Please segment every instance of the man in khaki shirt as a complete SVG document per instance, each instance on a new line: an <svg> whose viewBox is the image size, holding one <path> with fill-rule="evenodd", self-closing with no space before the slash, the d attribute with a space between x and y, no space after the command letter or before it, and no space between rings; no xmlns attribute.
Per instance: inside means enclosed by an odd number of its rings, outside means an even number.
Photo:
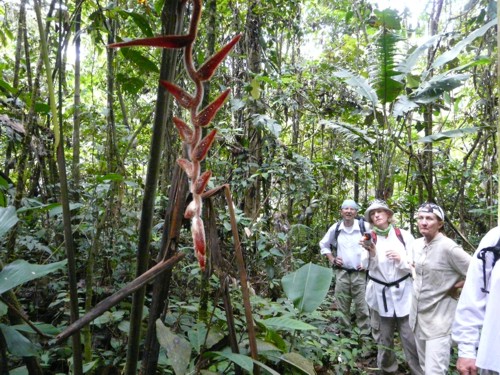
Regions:
<svg viewBox="0 0 500 375"><path fill-rule="evenodd" d="M413 287L412 305L410 312L410 325L415 334L420 363L427 375L447 374L450 360L451 336L451 328L455 313L457 300L453 292L463 284L471 258L460 246L439 231L443 227L444 213L441 207L428 202L420 207L417 214L418 228L423 237L413 241L413 256L415 268L415 276Z"/></svg>

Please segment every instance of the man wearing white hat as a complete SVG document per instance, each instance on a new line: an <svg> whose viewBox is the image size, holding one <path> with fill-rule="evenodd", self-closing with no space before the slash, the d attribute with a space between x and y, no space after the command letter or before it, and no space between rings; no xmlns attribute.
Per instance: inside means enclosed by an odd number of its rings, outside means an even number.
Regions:
<svg viewBox="0 0 500 375"><path fill-rule="evenodd" d="M361 332L366 335L370 334L369 313L365 299L366 279L367 253L359 243L362 235L367 230L363 219L357 220L359 206L354 200L348 199L342 203L340 211L342 219L339 223L332 225L319 243L322 254L328 258L330 265L334 267L336 279L334 291L338 309L342 314L341 321L345 329L352 327L351 320L351 305L354 305L357 324ZM332 246L336 251L336 256L332 252Z"/></svg>

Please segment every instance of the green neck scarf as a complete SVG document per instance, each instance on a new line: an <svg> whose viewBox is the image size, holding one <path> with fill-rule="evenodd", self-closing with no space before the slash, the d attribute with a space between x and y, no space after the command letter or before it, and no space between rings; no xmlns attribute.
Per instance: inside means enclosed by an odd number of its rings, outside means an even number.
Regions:
<svg viewBox="0 0 500 375"><path fill-rule="evenodd" d="M388 224L390 225L384 230L380 229L374 225L373 230L377 235L387 237L390 231L393 227L392 224Z"/></svg>

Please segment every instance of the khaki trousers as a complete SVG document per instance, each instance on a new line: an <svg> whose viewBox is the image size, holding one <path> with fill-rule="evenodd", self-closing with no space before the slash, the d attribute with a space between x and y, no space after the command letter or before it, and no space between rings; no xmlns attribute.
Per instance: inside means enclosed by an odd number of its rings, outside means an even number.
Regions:
<svg viewBox="0 0 500 375"><path fill-rule="evenodd" d="M361 333L369 335L370 331L369 318L369 310L365 300L366 280L366 271L361 272L342 270L344 269L336 269L335 273L336 277L335 289L334 291L338 309L342 313L341 322L344 328L352 329L351 316L351 306L353 306L355 311L357 325L361 332Z"/></svg>
<svg viewBox="0 0 500 375"><path fill-rule="evenodd" d="M383 373L395 373L398 369L398 365L394 349L394 336L397 328L405 357L411 372L414 375L423 375L424 372L420 364L414 335L409 324L409 316L401 317L381 317L377 311L371 309L371 319L372 333L378 347L377 360L377 365Z"/></svg>
<svg viewBox="0 0 500 375"><path fill-rule="evenodd" d="M450 335L428 340L423 340L418 338L418 324L416 330L416 341L420 365L425 369L425 375L444 375L448 374L450 359L450 353L452 342Z"/></svg>

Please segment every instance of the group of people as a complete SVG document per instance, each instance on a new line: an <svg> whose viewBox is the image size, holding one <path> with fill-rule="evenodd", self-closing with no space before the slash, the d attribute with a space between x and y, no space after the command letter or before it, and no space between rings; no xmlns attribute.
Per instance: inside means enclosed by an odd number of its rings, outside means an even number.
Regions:
<svg viewBox="0 0 500 375"><path fill-rule="evenodd" d="M477 374L500 375L500 338L500 320L494 318L500 315L500 269L493 266L500 255L500 228L493 229L483 238L476 253L471 257L462 247L442 233L445 216L443 209L434 203L426 203L420 206L416 215L420 238L416 239L408 231L398 228L394 222L394 212L384 201L376 200L365 211L364 217L358 217L359 206L354 200L344 200L340 212L342 220L330 227L320 242L321 254L325 255L335 270L336 281L334 293L342 324L346 328L351 327L351 305L353 305L359 330L363 334L371 333L377 345L377 366L381 374L393 374L397 372L398 364L394 349L394 336L397 329L408 366L412 374L438 375L448 373L452 343L457 343L459 356L457 369L461 375ZM495 302L488 304L489 297Z"/></svg>

